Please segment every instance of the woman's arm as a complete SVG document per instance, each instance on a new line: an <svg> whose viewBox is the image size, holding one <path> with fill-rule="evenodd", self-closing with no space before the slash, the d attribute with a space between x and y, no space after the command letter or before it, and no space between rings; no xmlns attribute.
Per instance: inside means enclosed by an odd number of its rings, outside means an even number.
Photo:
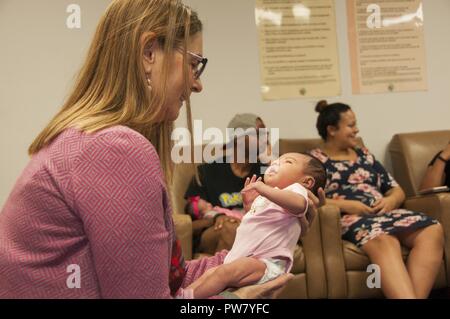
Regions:
<svg viewBox="0 0 450 319"><path fill-rule="evenodd" d="M385 198L388 199L392 200L394 208L395 209L400 208L403 203L405 200L406 196L403 190L400 186L397 186L388 191L385 195Z"/></svg>
<svg viewBox="0 0 450 319"><path fill-rule="evenodd" d="M366 205L359 201L354 200L334 199L327 199L325 203L339 207L341 211L349 214L360 215L365 214L382 213L386 212L391 211L400 207L405 199L405 194L401 187L397 186L389 190L382 199L377 200L372 207Z"/></svg>
<svg viewBox="0 0 450 319"><path fill-rule="evenodd" d="M450 160L450 146L448 146L444 151L440 153L440 156L443 160L438 157L434 158L434 163L428 167L425 176L422 181L420 188L422 190L435 187L442 186L444 185L445 177L446 179L445 173L446 163L442 160L448 161Z"/></svg>
<svg viewBox="0 0 450 319"><path fill-rule="evenodd" d="M303 238L309 231L310 227L317 215L319 208L326 204L326 200L325 193L323 189L319 188L317 192L317 196L313 194L309 189L308 192L308 208L307 213L300 217L300 223L302 231L300 237Z"/></svg>
<svg viewBox="0 0 450 319"><path fill-rule="evenodd" d="M339 207L341 211L350 214L357 215L370 214L374 213L374 209L357 200L333 199L326 199L326 204L333 205Z"/></svg>
<svg viewBox="0 0 450 319"><path fill-rule="evenodd" d="M400 208L403 203L406 197L404 192L400 185L392 188L386 193L384 197L378 200L373 204L373 208L375 213L385 213Z"/></svg>
<svg viewBox="0 0 450 319"><path fill-rule="evenodd" d="M436 161L432 166L428 167L425 175L422 181L420 186L420 190L423 190L435 187L443 186L446 177L445 174L445 163L441 161Z"/></svg>
<svg viewBox="0 0 450 319"><path fill-rule="evenodd" d="M83 224L84 234L88 240L97 279L97 286L102 298L170 298L169 274L171 235L167 225L171 224L170 210L166 210L168 202L158 156L152 145L142 137L125 132L114 131L103 134L90 144L80 157L78 166L74 168L72 178L74 201L74 210L79 216Z"/></svg>

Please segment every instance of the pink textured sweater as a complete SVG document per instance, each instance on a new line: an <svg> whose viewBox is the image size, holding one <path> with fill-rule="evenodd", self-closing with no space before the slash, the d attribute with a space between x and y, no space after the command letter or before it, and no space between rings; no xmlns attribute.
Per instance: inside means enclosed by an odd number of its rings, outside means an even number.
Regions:
<svg viewBox="0 0 450 319"><path fill-rule="evenodd" d="M34 156L16 183L0 214L0 298L170 298L169 279L170 258L174 235L174 229L168 197L158 156L154 148L146 138L127 127L117 126L92 134L87 134L75 129L66 129L47 147ZM210 258L188 262L183 287L187 286L209 268L223 263L225 252ZM73 281L74 270L69 265L78 265L80 270L80 289L67 284Z"/></svg>

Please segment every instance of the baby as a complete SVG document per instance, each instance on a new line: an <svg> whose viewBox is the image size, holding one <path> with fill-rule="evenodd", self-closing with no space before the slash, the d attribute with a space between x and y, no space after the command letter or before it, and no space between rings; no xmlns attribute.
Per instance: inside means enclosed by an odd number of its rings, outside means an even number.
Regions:
<svg viewBox="0 0 450 319"><path fill-rule="evenodd" d="M246 213L238 229L233 247L224 260L224 264L209 270L183 292L183 298L206 298L217 294L228 288L236 288L254 284L261 284L274 279L291 270L293 261L293 253L301 233L300 219L308 210L308 189L317 195L317 189L325 187L326 177L326 171L321 162L309 155L296 153L288 153L275 160L266 171L264 177L264 183L255 177L246 180L242 194Z"/></svg>
<svg viewBox="0 0 450 319"><path fill-rule="evenodd" d="M241 220L243 216L243 212L237 209L232 210L213 205L199 196L195 196L190 198L190 202L185 206L185 211L191 216L192 220L197 220L205 218L213 218L217 215L220 214L240 220Z"/></svg>

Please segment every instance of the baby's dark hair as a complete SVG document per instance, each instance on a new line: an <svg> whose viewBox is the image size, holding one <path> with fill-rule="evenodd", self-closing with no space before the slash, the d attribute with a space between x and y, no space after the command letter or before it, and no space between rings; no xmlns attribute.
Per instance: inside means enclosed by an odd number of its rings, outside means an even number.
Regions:
<svg viewBox="0 0 450 319"><path fill-rule="evenodd" d="M324 100L318 102L315 109L319 114L316 125L319 134L325 142L327 140L328 134L327 130L328 126L332 126L337 127L339 122L341 118L341 114L351 110L350 106L346 104L341 103L337 103L329 104Z"/></svg>
<svg viewBox="0 0 450 319"><path fill-rule="evenodd" d="M315 183L311 190L312 193L317 196L318 192L319 187L320 188L324 189L326 184L327 178L327 171L323 163L315 157L310 154L305 153L301 153L304 155L310 158L310 159L306 168L305 169L305 173L312 176L315 180Z"/></svg>

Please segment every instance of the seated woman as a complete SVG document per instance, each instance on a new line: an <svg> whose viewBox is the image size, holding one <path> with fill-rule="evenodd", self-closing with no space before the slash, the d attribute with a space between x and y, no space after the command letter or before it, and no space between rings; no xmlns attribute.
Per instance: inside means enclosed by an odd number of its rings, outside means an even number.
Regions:
<svg viewBox="0 0 450 319"><path fill-rule="evenodd" d="M386 298L427 298L432 288L443 258L443 230L439 223L423 214L406 210L400 208L405 198L404 192L393 178L367 149L357 147L357 138L358 131L355 114L348 105L338 103L327 105L326 101L320 101L315 110L320 113L317 122L317 129L325 142L322 149L313 150L311 154L321 160L327 168L327 183L326 187L327 203L338 206L341 210L342 237L358 246L367 254L371 262L381 267L381 288ZM406 266L403 261L401 251L401 244L411 249Z"/></svg>
<svg viewBox="0 0 450 319"><path fill-rule="evenodd" d="M433 159L430 163L424 178L423 179L421 184L420 189L423 190L435 187L444 186L450 187L450 142L444 150L435 155Z"/></svg>
<svg viewBox="0 0 450 319"><path fill-rule="evenodd" d="M227 209L231 211L242 210L243 206L242 197L240 193L244 186L246 179L254 175L261 176L263 166L260 162L254 163L250 162L248 147L250 141L246 141L245 161L240 163L237 159L238 136L230 143L234 150L235 159L230 163L224 158L223 163L216 162L200 165L198 169L199 180L194 176L185 194L185 198L189 201L185 209L193 218L194 246L194 252L200 252L212 254L223 249L231 249L236 233L236 229L240 222L239 218L230 217L221 212L212 218L204 218L203 216L215 207ZM241 129L245 130L254 128L258 129L266 127L261 118L253 114L237 114L228 125L228 128Z"/></svg>

